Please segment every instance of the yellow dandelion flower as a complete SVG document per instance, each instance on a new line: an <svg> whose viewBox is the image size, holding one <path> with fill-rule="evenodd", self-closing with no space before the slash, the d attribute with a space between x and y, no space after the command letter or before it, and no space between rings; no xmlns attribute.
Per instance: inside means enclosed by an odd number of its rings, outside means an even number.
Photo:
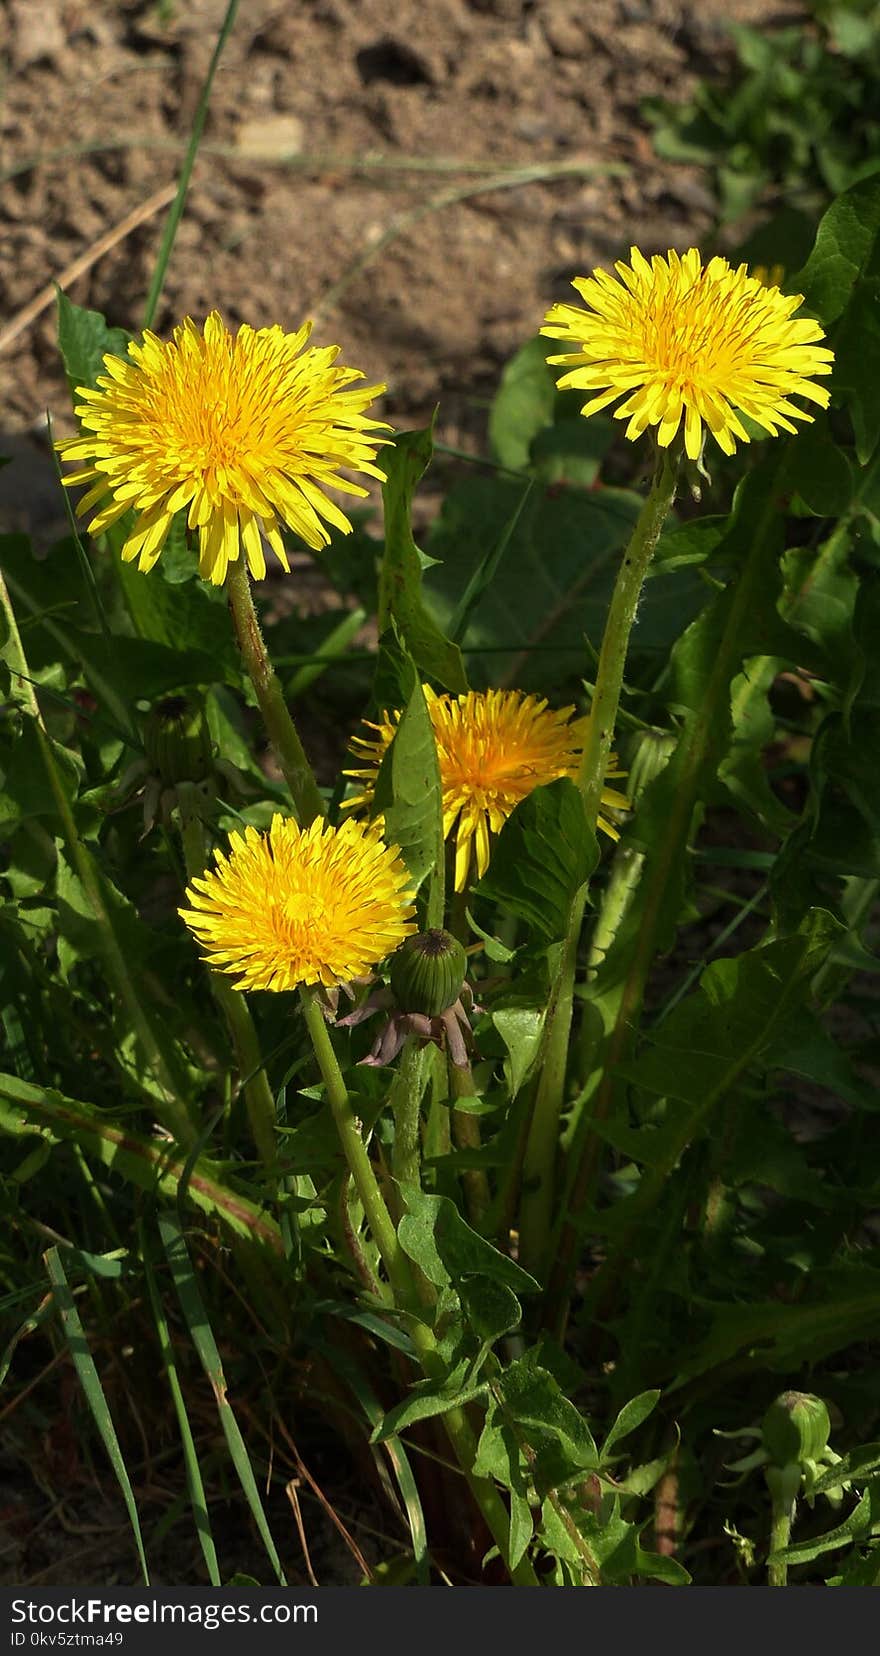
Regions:
<svg viewBox="0 0 880 1656"><path fill-rule="evenodd" d="M587 724L587 719L573 719L573 707L552 711L545 700L516 691L469 692L461 696L436 695L427 684L424 689L436 742L442 789L445 838L455 832L455 890L464 890L474 860L478 879L487 871L490 855L490 836L498 833L516 805L537 787L563 776L577 777ZM368 761L367 768L346 772L364 783L364 792L346 803L352 808L370 801L381 761L395 733L400 713L394 712L368 727L377 733L371 738L354 737L353 744ZM626 809L629 803L623 794L606 786L601 799L608 808ZM600 815L599 827L613 838L619 837L612 820ZM611 755L607 774L610 779L625 774L616 769L616 756Z"/></svg>
<svg viewBox="0 0 880 1656"><path fill-rule="evenodd" d="M279 326L257 329L242 325L233 338L216 311L209 314L202 331L187 317L166 344L150 331L128 346L130 361L107 354L97 388L77 387L82 435L56 444L64 459L86 464L64 480L67 486L92 485L77 508L83 516L99 506L88 527L99 535L132 508L139 514L121 554L147 572L160 556L175 514L187 508L187 526L199 536L199 574L219 586L225 581L228 565L244 552L255 580L265 576L264 538L287 570L289 566L279 527L285 524L316 550L330 540L327 523L347 534L352 526L340 508L323 493L327 485L362 498L368 490L337 475L341 466L384 480L374 462L385 424L366 417L365 410L384 385L349 388L364 377L358 370L334 366L340 347L306 348L311 322L289 335Z"/></svg>
<svg viewBox="0 0 880 1656"><path fill-rule="evenodd" d="M191 881L186 894L191 908L178 911L201 945L211 966L237 977L238 988L283 991L310 984L340 985L365 974L416 929L410 878L396 846L383 844L380 823L364 825L349 819L336 829L320 818L304 829L293 820L276 814L266 835L250 827L230 837L229 853L216 852L216 867Z"/></svg>
<svg viewBox="0 0 880 1656"><path fill-rule="evenodd" d="M816 343L826 337L817 321L792 317L804 296L787 296L718 256L704 266L697 249L647 259L633 247L630 264L616 262L619 281L602 269L572 283L589 308L563 303L551 307L541 333L576 346L574 350L548 359L567 368L557 384L593 393L580 412L587 416L623 398L613 417L627 420L626 437L633 440L654 425L660 447L670 446L684 418L685 448L690 459L699 458L706 426L725 453L733 453L736 439L750 441L739 415L745 414L775 437L779 428L794 433L793 421L814 418L789 400L796 395L826 408L830 394L807 376L830 374L834 353Z"/></svg>

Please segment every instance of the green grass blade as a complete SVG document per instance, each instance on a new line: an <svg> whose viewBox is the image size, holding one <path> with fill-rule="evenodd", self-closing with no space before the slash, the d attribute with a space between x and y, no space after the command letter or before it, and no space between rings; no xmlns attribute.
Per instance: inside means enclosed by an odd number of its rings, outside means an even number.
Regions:
<svg viewBox="0 0 880 1656"><path fill-rule="evenodd" d="M222 53L235 21L239 0L229 0L199 100L178 184L177 192L170 208L144 312L143 329L152 326L176 235L182 215L191 176L205 124L214 78Z"/></svg>
<svg viewBox="0 0 880 1656"><path fill-rule="evenodd" d="M169 1329L151 1260L149 1244L143 1224L139 1224L139 1249L144 1269L151 1306L159 1340L162 1357L182 1441L187 1485L197 1532L211 1585L219 1588L222 1584L198 1457L177 1372L174 1350Z"/></svg>
<svg viewBox="0 0 880 1656"><path fill-rule="evenodd" d="M220 1357L191 1261L178 1216L165 1212L158 1217L159 1231L187 1325L202 1366L214 1392L221 1424L237 1475L268 1556L280 1585L288 1585L266 1518L247 1448L227 1396L227 1387Z"/></svg>
<svg viewBox="0 0 880 1656"><path fill-rule="evenodd" d="M221 1220L234 1233L262 1246L271 1256L283 1254L280 1232L274 1220L237 1188L226 1184L221 1166L201 1156L193 1163L167 1141L150 1139L83 1102L69 1098L49 1088L29 1084L12 1075L0 1074L0 1132L21 1139L38 1133L49 1142L67 1140L130 1183L147 1192L184 1200Z"/></svg>
<svg viewBox="0 0 880 1656"><path fill-rule="evenodd" d="M425 1518L415 1478L405 1449L399 1437L392 1434L379 1445L370 1444L374 1453L385 1451L398 1488L409 1528L418 1585L429 1585L429 1555ZM325 1346L324 1351L328 1361L350 1387L373 1432L384 1419L384 1411L372 1388L356 1362L335 1347Z"/></svg>
<svg viewBox="0 0 880 1656"><path fill-rule="evenodd" d="M149 1586L150 1580L134 1495L118 1439L96 1366L88 1346L85 1334L57 1247L50 1247L43 1256L63 1330L79 1380L121 1490L136 1543L144 1583Z"/></svg>

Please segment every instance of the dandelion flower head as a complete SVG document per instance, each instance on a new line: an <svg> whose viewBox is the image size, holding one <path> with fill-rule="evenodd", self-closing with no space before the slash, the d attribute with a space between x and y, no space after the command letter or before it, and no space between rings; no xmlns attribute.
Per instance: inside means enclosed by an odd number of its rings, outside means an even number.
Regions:
<svg viewBox="0 0 880 1656"><path fill-rule="evenodd" d="M107 354L97 388L77 387L82 435L56 444L64 459L83 463L64 479L66 486L91 485L77 508L83 516L93 511L89 531L99 535L132 509L138 514L121 554L147 572L160 556L176 513L187 510L187 526L199 539L199 574L218 586L224 583L229 565L243 553L255 580L265 576L264 539L289 569L280 529L284 524L317 550L329 541L328 524L347 534L352 524L325 492L327 485L362 498L368 490L337 475L340 466L383 480L374 460L387 425L367 417L366 409L385 386L352 387L364 377L358 370L335 365L339 347L306 348L311 322L289 335L279 326L257 329L243 325L233 337L216 312L210 313L202 331L187 317L166 343L149 331L128 346L129 360Z"/></svg>
<svg viewBox="0 0 880 1656"><path fill-rule="evenodd" d="M284 991L312 983L333 987L366 974L416 929L411 882L397 846L383 843L380 823L362 824L350 819L335 829L320 818L304 829L293 820L276 814L266 835L250 827L230 837L229 852L216 852L216 867L191 881L186 893L190 908L178 911L203 948L210 966L236 977L240 989Z"/></svg>
<svg viewBox="0 0 880 1656"><path fill-rule="evenodd" d="M492 690L455 696L438 694L423 686L437 747L442 790L444 837L455 835L455 890L465 889L474 862L480 879L490 863L491 836L498 833L517 805L537 787L564 776L577 777L588 720L573 718L573 707L553 711L545 700L517 691ZM353 745L368 762L367 767L346 773L362 780L363 793L347 802L352 808L370 801L381 761L394 736L400 715L385 714L380 724L369 724L373 737L354 737ZM626 809L629 801L615 789L605 787L601 800L607 807ZM615 825L603 814L598 825L613 838L619 837ZM608 777L621 777L612 754Z"/></svg>
<svg viewBox="0 0 880 1656"><path fill-rule="evenodd" d="M796 430L793 420L810 421L814 417L790 400L796 395L825 409L830 393L811 378L830 374L834 353L818 343L826 337L817 321L793 316L804 296L788 296L717 255L704 266L697 249L647 259L632 247L629 264L616 262L617 279L600 268L572 283L588 308L562 302L549 309L541 333L575 348L548 360L566 368L557 385L592 393L580 412L586 416L619 401L613 417L627 420L626 437L635 441L649 426L656 427L659 446L669 447L684 421L685 450L691 459L698 459L707 428L725 453L733 453L736 440L750 441L741 418L744 414L772 435Z"/></svg>

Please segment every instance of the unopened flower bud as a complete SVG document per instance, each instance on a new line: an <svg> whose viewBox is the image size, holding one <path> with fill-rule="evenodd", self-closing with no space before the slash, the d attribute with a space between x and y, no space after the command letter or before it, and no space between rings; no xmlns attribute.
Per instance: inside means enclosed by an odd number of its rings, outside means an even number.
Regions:
<svg viewBox="0 0 880 1656"><path fill-rule="evenodd" d="M145 721L144 736L145 751L152 771L167 788L184 782L199 783L207 777L212 767L212 744L203 703L197 695L167 697L155 704Z"/></svg>
<svg viewBox="0 0 880 1656"><path fill-rule="evenodd" d="M407 1013L419 1013L432 1017L439 1016L458 1001L464 982L467 963L464 947L447 931L435 928L408 938L391 956L389 974L391 987L400 1008Z"/></svg>
<svg viewBox="0 0 880 1656"><path fill-rule="evenodd" d="M792 1463L817 1462L824 1454L827 1448L831 1425L827 1407L821 1399L813 1395L792 1391L781 1394L771 1405L763 1418L761 1429L763 1444L771 1462L780 1468Z"/></svg>

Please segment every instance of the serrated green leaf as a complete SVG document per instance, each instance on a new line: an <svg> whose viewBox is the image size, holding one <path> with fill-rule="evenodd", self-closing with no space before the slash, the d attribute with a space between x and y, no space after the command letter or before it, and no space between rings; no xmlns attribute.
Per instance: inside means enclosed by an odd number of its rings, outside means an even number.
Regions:
<svg viewBox="0 0 880 1656"><path fill-rule="evenodd" d="M380 1423L371 1433L371 1442L382 1443L418 1421L443 1415L453 1409L474 1402L486 1394L486 1385L465 1388L451 1393L432 1391L415 1392L388 1411Z"/></svg>
<svg viewBox="0 0 880 1656"><path fill-rule="evenodd" d="M547 693L553 686L589 671L590 658L585 639L598 651L621 551L628 539L642 502L636 493L612 488L590 489L533 487L519 514L496 579L482 597L470 620L468 665L475 682ZM472 574L490 547L498 545L522 500L522 479L469 477L451 488L431 529L428 550L441 561L425 577L425 602L440 626L447 628ZM639 659L663 665L684 621L696 615L706 602L707 589L696 570L671 568L659 573L645 585L633 634L633 649Z"/></svg>
<svg viewBox="0 0 880 1656"><path fill-rule="evenodd" d="M501 464L514 470L525 469L529 464L531 445L538 433L551 424L556 400L556 385L552 371L547 363L548 342L539 336L526 342L505 366L489 415L489 435L493 453Z"/></svg>
<svg viewBox="0 0 880 1656"><path fill-rule="evenodd" d="M374 815L383 815L387 840L399 846L415 889L430 875L442 876L444 857L442 793L435 737L422 685L416 681L400 719L393 739L381 762L376 782L373 806ZM443 900L440 894L438 918L442 919Z"/></svg>
<svg viewBox="0 0 880 1656"><path fill-rule="evenodd" d="M445 637L425 606L422 594L422 562L411 531L411 506L415 487L433 457L432 429L417 432L397 433L393 447L386 450L383 462L388 478L382 489L385 511L385 548L379 582L379 630L383 634L394 620L407 651L422 674L435 680L456 694L467 690L467 680L460 650Z"/></svg>
<svg viewBox="0 0 880 1656"><path fill-rule="evenodd" d="M576 1407L567 1399L550 1373L527 1357L516 1360L504 1370L497 1387L502 1404L536 1456L531 1469L537 1491L544 1494L588 1470L595 1470L598 1464L598 1453L589 1427Z"/></svg>
<svg viewBox="0 0 880 1656"><path fill-rule="evenodd" d="M861 1446L845 1455L816 1479L812 1487L812 1494L821 1494L846 1482L858 1483L880 1477L880 1443L868 1443Z"/></svg>
<svg viewBox="0 0 880 1656"><path fill-rule="evenodd" d="M398 1237L404 1250L435 1286L442 1287L452 1282L457 1284L469 1276L483 1276L508 1287L515 1293L538 1292L539 1284L523 1269L468 1226L451 1200L445 1197L428 1195L414 1187L403 1185L400 1189L408 1210L398 1225Z"/></svg>
<svg viewBox="0 0 880 1656"><path fill-rule="evenodd" d="M795 279L796 290L803 292L807 308L818 314L826 325L836 320L845 310L857 280L870 271L877 254L877 245L880 234L880 171L850 188L832 204L821 221L813 250L805 266Z"/></svg>
<svg viewBox="0 0 880 1656"><path fill-rule="evenodd" d="M620 1518L619 1502L616 1498L611 1513L602 1519L590 1513L579 1513L577 1523L581 1534L600 1564L603 1583L609 1585L625 1585L641 1579L661 1581L670 1586L687 1586L691 1579L687 1571L673 1558L642 1549L639 1540L640 1526Z"/></svg>
<svg viewBox="0 0 880 1656"><path fill-rule="evenodd" d="M128 360L128 343L132 336L122 329L109 327L104 317L100 313L74 304L60 288L57 293L58 338L72 397L80 385L94 389L98 375L104 372L103 357L108 354Z"/></svg>
<svg viewBox="0 0 880 1656"><path fill-rule="evenodd" d="M691 1379L738 1357L742 1367L783 1373L796 1371L803 1362L815 1363L855 1342L874 1338L880 1328L880 1273L865 1264L813 1273L805 1302L793 1306L779 1301L722 1306L715 1310L710 1332L692 1353L680 1353L678 1371L672 1387L673 1391Z"/></svg>
<svg viewBox="0 0 880 1656"><path fill-rule="evenodd" d="M769 1555L768 1563L793 1565L807 1563L828 1552L861 1539L868 1533L872 1522L873 1510L872 1494L870 1490L866 1490L856 1506L844 1521L821 1536L780 1549Z"/></svg>
<svg viewBox="0 0 880 1656"><path fill-rule="evenodd" d="M803 985L820 965L843 929L830 914L816 911L806 932L779 940L737 956L712 962L703 973L698 991L677 1006L657 1032L650 1045L637 1059L621 1067L629 1081L653 1094L675 1098L706 1112L714 1100L730 1089L749 1066L763 1061L785 1018L797 1008Z"/></svg>
<svg viewBox="0 0 880 1656"><path fill-rule="evenodd" d="M587 823L582 798L575 784L564 776L547 785L537 788L517 805L502 830L492 854L490 866L479 885L479 894L499 903L547 940L558 940L565 936L574 896L587 879L598 861L598 844Z"/></svg>

